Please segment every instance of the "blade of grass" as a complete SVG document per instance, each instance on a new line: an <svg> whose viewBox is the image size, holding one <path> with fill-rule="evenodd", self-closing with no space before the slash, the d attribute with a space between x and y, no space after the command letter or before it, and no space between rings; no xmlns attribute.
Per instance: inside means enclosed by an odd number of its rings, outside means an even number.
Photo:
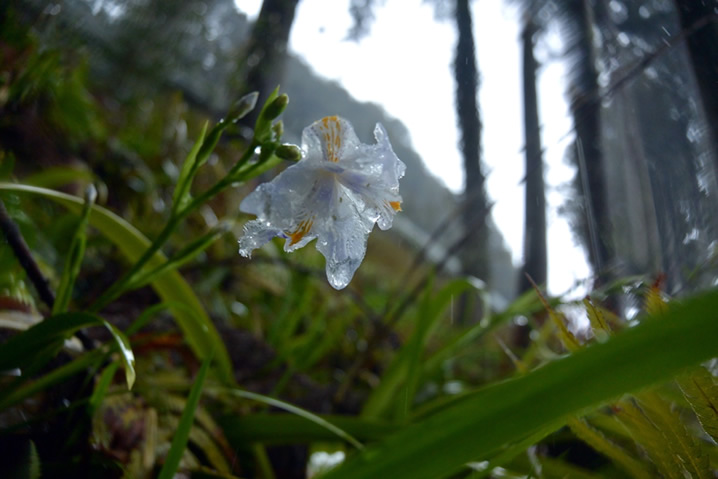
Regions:
<svg viewBox="0 0 718 479"><path fill-rule="evenodd" d="M66 311L70 301L75 281L79 273L84 255L87 235L86 230L91 207L94 204L97 194L94 186L90 185L87 190L85 195L85 199L79 221L72 239L69 252L67 253L64 267L60 282L52 309L52 314L56 314Z"/></svg>
<svg viewBox="0 0 718 479"><path fill-rule="evenodd" d="M197 140L183 162L182 168L173 194L173 198L172 211L173 213L185 206L189 201L189 191L191 186L192 178L196 162L196 158L205 138L209 122L205 122Z"/></svg>
<svg viewBox="0 0 718 479"><path fill-rule="evenodd" d="M201 366L187 400L187 403L172 441L171 446L159 475L159 479L170 479L174 477L187 444L192 426L194 421L194 415L200 400L205 378L211 362L211 358L204 360Z"/></svg>
<svg viewBox="0 0 718 479"><path fill-rule="evenodd" d="M118 361L114 361L104 368L89 400L88 405L88 412L91 417L93 415L104 399L111 384L115 374L120 364Z"/></svg>
<svg viewBox="0 0 718 479"><path fill-rule="evenodd" d="M197 356L202 359L213 356L220 376L224 384L230 385L234 384L232 368L228 353L220 336L193 290L176 271L170 271L154 279L151 284L162 300L169 306L189 345ZM152 243L133 226L107 209L94 205L90 216L89 223L115 244L130 262L135 262ZM83 202L80 198L51 190L9 183L0 183L0 190L34 194L49 198L76 213L80 212ZM157 267L167 261L164 255L158 251L148 263L148 268ZM176 307L183 303L185 307Z"/></svg>
<svg viewBox="0 0 718 479"><path fill-rule="evenodd" d="M95 350L81 355L70 362L56 369L36 380L26 384L10 392L4 391L4 395L0 397L0 412L37 393L56 384L66 381L68 378L85 370L93 365L99 365L107 352L100 350Z"/></svg>
<svg viewBox="0 0 718 479"><path fill-rule="evenodd" d="M39 172L22 178L23 183L37 187L50 188L58 188L74 182L83 181L90 183L95 179L93 172L88 167L64 166L53 167L45 168Z"/></svg>
<svg viewBox="0 0 718 479"><path fill-rule="evenodd" d="M255 401L282 409L286 411L294 414L314 423L331 432L340 438L351 444L356 448L361 450L365 447L358 440L342 429L323 418L306 410L280 400L275 399L267 396L235 388L213 388L208 391L215 393L223 393Z"/></svg>
<svg viewBox="0 0 718 479"><path fill-rule="evenodd" d="M0 371L24 366L38 351L55 343L61 343L79 329L103 323L96 316L85 313L64 313L49 318L8 339L0 349Z"/></svg>
<svg viewBox="0 0 718 479"><path fill-rule="evenodd" d="M127 338L123 333L102 318L92 314L81 312L70 312L53 316L10 338L0 350L0 370L24 367L26 362L31 361L39 350L52 349L55 345L59 345L79 329L92 326L103 326L108 329L114 340L116 348L120 355L124 366L128 386L130 390L135 379L134 362L134 356Z"/></svg>
<svg viewBox="0 0 718 479"><path fill-rule="evenodd" d="M313 442L329 442L336 441L337 436L334 432L315 422L309 421L305 418L294 414L282 413L274 413L268 414L263 413L240 416L229 415L222 418L220 422L227 438L232 444L258 442L271 445L278 444L305 444ZM361 441L375 441L385 437L390 433L396 431L397 427L385 423L351 416L337 415L323 415L319 417Z"/></svg>
<svg viewBox="0 0 718 479"><path fill-rule="evenodd" d="M127 337L113 325L102 319L102 324L109 330L112 335L116 345L125 371L125 376L128 390L131 390L136 378L136 374L134 366L135 360L133 352L129 341Z"/></svg>
<svg viewBox="0 0 718 479"><path fill-rule="evenodd" d="M594 344L518 378L494 385L462 400L422 421L411 425L379 444L357 454L324 477L349 479L371 477L411 478L415 479L441 477L456 471L469 461L480 460L503 444L518 440L533 431L572 415L579 414L628 392L632 392L668 379L690 366L718 355L718 291L711 291L676 305L668 311L633 328L623 331L604 343Z"/></svg>

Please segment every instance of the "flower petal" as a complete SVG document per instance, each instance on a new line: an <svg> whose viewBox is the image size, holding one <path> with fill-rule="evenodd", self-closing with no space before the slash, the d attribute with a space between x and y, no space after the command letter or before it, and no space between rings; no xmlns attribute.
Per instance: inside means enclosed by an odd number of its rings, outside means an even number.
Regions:
<svg viewBox="0 0 718 479"><path fill-rule="evenodd" d="M353 129L352 125L345 119L335 116L329 116L315 122L304 130L302 136L302 147L307 154L307 160L309 161L338 163L343 158L350 154L361 144Z"/></svg>
<svg viewBox="0 0 718 479"><path fill-rule="evenodd" d="M348 285L365 256L368 236L373 226L373 222L367 220L355 212L351 216L338 219L328 223L319 238L317 244L317 248L326 260L325 268L328 281L336 289L342 289Z"/></svg>
<svg viewBox="0 0 718 479"><path fill-rule="evenodd" d="M243 229L243 234L239 241L239 254L245 257L250 258L253 250L261 247L275 237L281 235L281 230L275 228L268 222L258 219L246 223Z"/></svg>

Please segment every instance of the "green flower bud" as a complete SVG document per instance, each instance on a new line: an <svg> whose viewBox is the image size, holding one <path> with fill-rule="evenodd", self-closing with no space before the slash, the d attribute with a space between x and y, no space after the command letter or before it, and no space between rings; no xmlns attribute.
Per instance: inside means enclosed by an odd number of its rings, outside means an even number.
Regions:
<svg viewBox="0 0 718 479"><path fill-rule="evenodd" d="M283 126L283 122L280 120L278 121L272 125L272 130L274 134L274 138L277 142L280 139L283 134L284 131Z"/></svg>
<svg viewBox="0 0 718 479"><path fill-rule="evenodd" d="M252 92L239 99L231 108L227 115L227 121L232 122L236 122L245 116L255 108L259 94L258 92Z"/></svg>
<svg viewBox="0 0 718 479"><path fill-rule="evenodd" d="M269 105L266 108L263 112L263 120L268 121L274 120L276 118L284 111L288 104L289 98L287 94L280 95Z"/></svg>
<svg viewBox="0 0 718 479"><path fill-rule="evenodd" d="M276 156L284 160L298 162L302 157L302 153L301 149L297 146L292 144L282 144L277 147L274 153Z"/></svg>

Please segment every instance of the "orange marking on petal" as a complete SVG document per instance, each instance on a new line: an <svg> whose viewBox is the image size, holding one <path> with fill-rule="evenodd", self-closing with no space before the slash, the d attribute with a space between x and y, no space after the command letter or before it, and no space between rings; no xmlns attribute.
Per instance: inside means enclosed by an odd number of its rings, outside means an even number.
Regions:
<svg viewBox="0 0 718 479"><path fill-rule="evenodd" d="M309 233L313 224L313 219L305 220L299 223L297 230L292 233L287 233L290 239L290 246L291 246L299 242L305 236Z"/></svg>
<svg viewBox="0 0 718 479"><path fill-rule="evenodd" d="M389 204L395 211L402 211L401 204L401 202L399 201L390 201Z"/></svg>
<svg viewBox="0 0 718 479"><path fill-rule="evenodd" d="M320 127L323 131L324 145L327 159L332 162L338 162L338 151L340 148L342 143L341 134L341 124L340 124L337 116L329 116L321 119L322 126Z"/></svg>

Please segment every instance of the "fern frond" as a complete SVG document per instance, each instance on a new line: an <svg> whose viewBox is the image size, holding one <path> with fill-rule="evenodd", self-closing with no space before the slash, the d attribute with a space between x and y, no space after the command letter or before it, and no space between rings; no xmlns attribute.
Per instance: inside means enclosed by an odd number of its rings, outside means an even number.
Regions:
<svg viewBox="0 0 718 479"><path fill-rule="evenodd" d="M704 479L712 479L708 457L701 449L696 438L689 433L679 415L671 409L670 404L654 392L644 392L638 398L642 408L648 417L656 426L666 439L671 454L693 478Z"/></svg>
<svg viewBox="0 0 718 479"><path fill-rule="evenodd" d="M664 312L668 309L668 304L663 295L661 287L665 280L665 276L661 275L653 283L648 290L644 299L644 311L650 315L655 315Z"/></svg>
<svg viewBox="0 0 718 479"><path fill-rule="evenodd" d="M698 367L678 379L679 385L686 399L695 413L705 432L718 442L718 385L709 371L703 367Z"/></svg>
<svg viewBox="0 0 718 479"><path fill-rule="evenodd" d="M564 315L556 311L549 303L543 295L537 285L529 277L529 280L533 286L540 300L552 321L559 328L559 337L564 345L571 353L581 349L581 345L576 337L568 329L566 325L567 321Z"/></svg>
<svg viewBox="0 0 718 479"><path fill-rule="evenodd" d="M602 334L610 334L613 332L605 318L603 309L598 307L594 304L588 295L583 301L584 306L594 334L598 337Z"/></svg>
<svg viewBox="0 0 718 479"><path fill-rule="evenodd" d="M632 398L621 400L616 409L616 418L624 425L635 442L639 444L651 460L657 467L664 477L668 479L685 479L682 468L677 467L671 455L667 453L669 446L663 436L657 429L655 425L649 420L641 409L637 406Z"/></svg>
<svg viewBox="0 0 718 479"><path fill-rule="evenodd" d="M609 458L622 468L632 476L639 479L649 479L653 477L642 463L633 458L627 451L606 437L602 432L588 424L584 419L578 418L572 418L568 423L569 427L577 437L586 443L598 452Z"/></svg>

